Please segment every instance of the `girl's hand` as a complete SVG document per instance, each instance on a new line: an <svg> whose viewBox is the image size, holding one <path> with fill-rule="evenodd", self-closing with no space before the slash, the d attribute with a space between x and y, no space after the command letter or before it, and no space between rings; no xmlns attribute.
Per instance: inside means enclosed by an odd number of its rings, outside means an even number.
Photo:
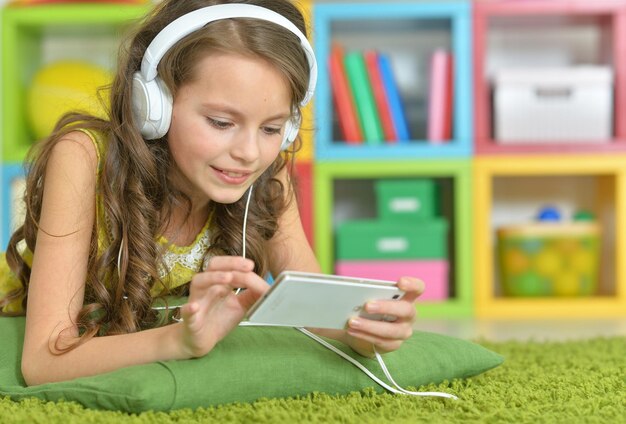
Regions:
<svg viewBox="0 0 626 424"><path fill-rule="evenodd" d="M241 257L229 256L219 256L211 258L206 270L195 275L190 284L190 293L188 303L181 308L181 332L183 357L199 357L205 355L241 321L250 307L265 293L269 286L263 279L253 272L254 265L252 261ZM235 292L237 288L247 289L236 295Z"/></svg>
<svg viewBox="0 0 626 424"><path fill-rule="evenodd" d="M397 317L393 322L372 320L360 317L349 319L347 331L347 342L355 351L364 356L372 356L375 348L378 353L383 353L393 351L399 348L405 340L412 336L414 323L416 315L415 305L418 298L424 291L424 283L418 279L410 277L401 277L397 283L398 288L404 291L405 295L400 300L384 300L369 302L365 305L365 312L379 314Z"/></svg>

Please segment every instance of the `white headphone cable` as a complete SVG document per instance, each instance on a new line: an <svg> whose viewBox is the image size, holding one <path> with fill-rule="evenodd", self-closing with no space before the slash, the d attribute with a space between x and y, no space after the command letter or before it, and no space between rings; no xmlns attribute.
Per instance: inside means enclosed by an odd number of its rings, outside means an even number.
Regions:
<svg viewBox="0 0 626 424"><path fill-rule="evenodd" d="M246 202L244 215L243 219L242 240L242 257L246 259L246 236L247 220L250 201L253 188L253 184L249 188Z"/></svg>
<svg viewBox="0 0 626 424"><path fill-rule="evenodd" d="M437 392L414 392L406 390L397 384L389 372L380 354L374 349L375 356L385 375L395 388L390 386L382 381L363 365L351 357L316 335L301 327L293 327L301 332L347 360L357 367L378 384L387 390L393 393L417 396L429 396L442 397L454 399L459 399L452 394ZM242 238L242 256L246 258L246 233L248 212L253 186L252 184L248 191L243 221ZM241 288L237 288L236 295L241 291Z"/></svg>
<svg viewBox="0 0 626 424"><path fill-rule="evenodd" d="M242 257L246 258L246 238L247 220L249 207L253 186L252 184L249 188L248 193L243 220L242 237ZM118 277L120 272L119 268L121 259L121 251L122 247L121 245L118 255ZM170 308L166 306L164 307L152 307L152 309L159 310L166 310ZM236 288L235 295L239 294L242 288ZM179 322L183 320L173 317L174 320ZM122 243L123 246L123 240Z"/></svg>
<svg viewBox="0 0 626 424"><path fill-rule="evenodd" d="M246 202L244 215L243 219L242 238L242 257L246 259L246 237L247 221L249 206L253 188L252 184L249 188ZM242 288L237 288L234 295L238 295Z"/></svg>
<svg viewBox="0 0 626 424"><path fill-rule="evenodd" d="M380 354L374 349L375 356L385 375L396 388L392 387L385 383L376 376L367 368L353 358L316 335L305 329L300 327L294 327L299 331L306 335L353 364L378 384L390 392L397 394L403 394L415 396L427 396L448 398L458 400L456 396L448 393L438 392L419 392L409 391L399 386L391 376Z"/></svg>

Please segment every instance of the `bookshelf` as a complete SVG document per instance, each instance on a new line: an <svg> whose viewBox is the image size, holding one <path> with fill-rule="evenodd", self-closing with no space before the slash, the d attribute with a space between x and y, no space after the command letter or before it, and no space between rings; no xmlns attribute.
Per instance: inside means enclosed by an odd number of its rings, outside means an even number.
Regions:
<svg viewBox="0 0 626 424"><path fill-rule="evenodd" d="M313 8L314 32L314 46L319 63L319 81L317 89L315 111L316 131L315 159L320 161L331 160L388 159L466 157L471 154L472 144L471 87L471 31L469 2L379 3L315 3ZM393 143L350 145L341 139L333 103L327 60L334 42L340 42L347 51L376 49L388 55L393 66L411 132L411 139L406 143ZM428 75L429 57L437 47L451 51L455 64L453 78L454 92L453 107L453 137L444 143L429 143L426 138Z"/></svg>
<svg viewBox="0 0 626 424"><path fill-rule="evenodd" d="M471 84L471 3L467 1L435 2L313 2L314 45L319 65L319 79L316 95L315 111L316 133L313 179L315 188L314 219L315 250L324 272L333 273L347 262L338 257L337 230L343 223L361 220L377 220L375 187L379 181L420 179L431 181L440 188L442 217L449 226L447 237L447 298L420 302L420 316L432 317L469 316L473 314L473 293L471 281L471 217L470 211L472 135ZM375 51L388 57L402 102L410 133L407 141L373 143L369 142L351 143L344 139L334 101L329 61L337 43L344 51L344 58L355 52L362 53L366 62L368 52ZM453 58L452 82L454 93L451 103L452 119L452 136L442 142L428 141L428 115L431 59L437 50L449 52Z"/></svg>

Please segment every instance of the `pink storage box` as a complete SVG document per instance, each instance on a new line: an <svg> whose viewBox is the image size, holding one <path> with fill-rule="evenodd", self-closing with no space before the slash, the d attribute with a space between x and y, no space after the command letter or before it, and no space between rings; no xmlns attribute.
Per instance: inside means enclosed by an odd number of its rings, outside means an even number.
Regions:
<svg viewBox="0 0 626 424"><path fill-rule="evenodd" d="M389 280L396 281L402 276L413 276L422 280L425 284L425 291L419 299L423 301L440 301L449 298L448 281L448 264L447 260L435 259L433 260L385 261L368 260L352 261L337 261L335 267L335 272L339 275L366 278Z"/></svg>

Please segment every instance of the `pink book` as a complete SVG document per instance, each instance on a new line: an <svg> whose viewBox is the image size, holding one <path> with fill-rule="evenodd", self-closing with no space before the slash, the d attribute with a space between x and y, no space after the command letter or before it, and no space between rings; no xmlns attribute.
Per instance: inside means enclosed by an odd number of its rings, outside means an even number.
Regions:
<svg viewBox="0 0 626 424"><path fill-rule="evenodd" d="M453 63L452 55L448 52L442 49L438 49L433 54L431 58L430 69L430 79L428 113L428 124L427 137L429 141L436 143L442 143L448 141L452 138L453 78Z"/></svg>

